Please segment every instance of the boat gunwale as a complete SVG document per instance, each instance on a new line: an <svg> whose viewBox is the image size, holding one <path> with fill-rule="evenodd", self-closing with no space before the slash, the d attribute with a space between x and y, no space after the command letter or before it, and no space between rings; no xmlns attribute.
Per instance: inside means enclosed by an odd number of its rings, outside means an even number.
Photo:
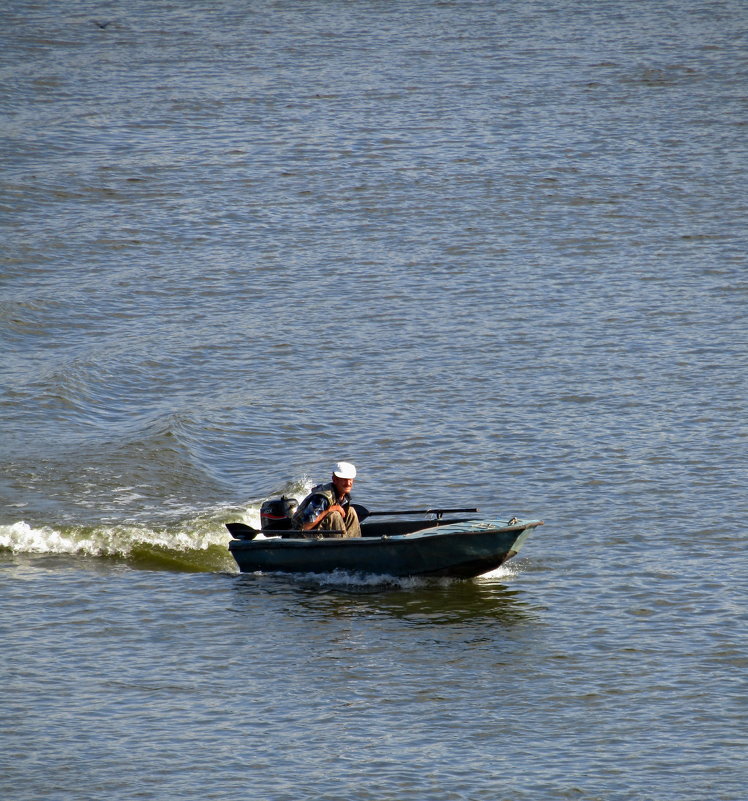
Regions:
<svg viewBox="0 0 748 801"><path fill-rule="evenodd" d="M342 546L347 548L413 542L419 542L447 537L470 537L501 533L518 532L544 525L544 521L535 519L526 521L520 521L514 524L489 527L495 521L485 520L465 521L475 523L485 523L487 527L483 528L449 531L443 530L452 524L446 520L440 525L405 534L355 537L348 538L336 537L306 538L285 538L278 536L264 537L260 539L233 539L228 543L231 551L237 548L251 550L263 548L276 549L286 549L318 547L328 548Z"/></svg>

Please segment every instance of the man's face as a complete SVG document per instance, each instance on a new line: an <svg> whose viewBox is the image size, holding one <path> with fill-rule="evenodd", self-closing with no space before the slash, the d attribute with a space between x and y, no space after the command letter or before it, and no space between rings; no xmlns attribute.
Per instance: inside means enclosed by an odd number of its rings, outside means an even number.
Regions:
<svg viewBox="0 0 748 801"><path fill-rule="evenodd" d="M333 483L339 496L342 496L349 493L353 487L354 479L349 479L343 478L333 475L332 478Z"/></svg>

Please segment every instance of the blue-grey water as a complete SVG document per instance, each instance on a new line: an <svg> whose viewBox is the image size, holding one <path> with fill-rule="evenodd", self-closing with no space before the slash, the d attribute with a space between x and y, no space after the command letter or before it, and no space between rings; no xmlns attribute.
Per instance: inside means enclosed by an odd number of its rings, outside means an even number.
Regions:
<svg viewBox="0 0 748 801"><path fill-rule="evenodd" d="M748 146L748 5L741 0L674 0L670 2L246 0L2 1L0 20L0 797L10 801L193 800L330 801L743 801L748 783L748 564L746 560L748 372ZM257 523L261 501L282 492L301 494L340 458L359 466L354 498L371 509L477 505L485 515L543 518L519 556L499 571L470 581L384 580L379 577L240 575L227 550L226 521Z"/></svg>

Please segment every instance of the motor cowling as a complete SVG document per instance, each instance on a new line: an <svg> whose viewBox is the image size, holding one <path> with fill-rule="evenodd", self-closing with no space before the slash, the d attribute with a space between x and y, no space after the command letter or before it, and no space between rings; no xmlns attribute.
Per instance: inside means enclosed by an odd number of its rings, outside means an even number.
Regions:
<svg viewBox="0 0 748 801"><path fill-rule="evenodd" d="M292 528L292 517L299 503L294 499L283 496L282 497L268 500L261 505L260 513L261 531L267 531L287 530Z"/></svg>

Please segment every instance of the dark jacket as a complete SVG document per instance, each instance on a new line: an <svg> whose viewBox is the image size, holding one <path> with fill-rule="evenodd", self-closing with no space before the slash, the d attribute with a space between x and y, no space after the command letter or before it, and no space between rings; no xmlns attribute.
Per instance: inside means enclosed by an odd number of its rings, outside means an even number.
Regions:
<svg viewBox="0 0 748 801"><path fill-rule="evenodd" d="M340 505L346 511L350 502L350 495L346 494L343 498L338 498L334 484L331 482L315 486L301 503L293 516L292 522L295 528L302 528L304 524L315 520L321 513L335 504Z"/></svg>

